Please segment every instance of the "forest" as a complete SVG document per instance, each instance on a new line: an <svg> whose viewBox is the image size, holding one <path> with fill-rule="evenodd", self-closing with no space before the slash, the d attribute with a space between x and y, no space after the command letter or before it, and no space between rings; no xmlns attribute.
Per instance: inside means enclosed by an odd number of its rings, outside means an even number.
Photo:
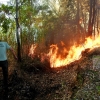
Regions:
<svg viewBox="0 0 100 100"><path fill-rule="evenodd" d="M16 61L9 51L7 51L8 63L9 63L8 72L9 73L8 78L8 100L100 100L100 22L100 0L9 0L6 4L0 3L0 40L5 41L13 48L18 59ZM0 66L0 96L1 100L3 100L3 94L2 92L3 80L2 70Z"/></svg>

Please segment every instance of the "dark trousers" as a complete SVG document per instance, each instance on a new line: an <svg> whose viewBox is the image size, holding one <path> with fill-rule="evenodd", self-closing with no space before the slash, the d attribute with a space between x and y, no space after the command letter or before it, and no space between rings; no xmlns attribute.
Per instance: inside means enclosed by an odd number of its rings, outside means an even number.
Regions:
<svg viewBox="0 0 100 100"><path fill-rule="evenodd" d="M5 96L8 97L8 61L6 60L4 61L0 61L0 67L2 67L3 75L3 82L4 94L4 98ZM5 98L5 100L6 100L6 99Z"/></svg>

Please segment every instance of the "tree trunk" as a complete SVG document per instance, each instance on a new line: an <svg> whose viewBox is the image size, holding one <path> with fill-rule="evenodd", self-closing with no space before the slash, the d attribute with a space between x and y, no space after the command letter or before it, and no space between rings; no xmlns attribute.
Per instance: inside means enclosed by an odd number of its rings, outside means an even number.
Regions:
<svg viewBox="0 0 100 100"><path fill-rule="evenodd" d="M93 28L95 17L96 9L95 5L96 7L96 0L90 0L90 10L89 21L88 28L88 32L87 36L92 36Z"/></svg>
<svg viewBox="0 0 100 100"><path fill-rule="evenodd" d="M17 43L17 53L18 61L21 62L21 58L20 45L19 34L18 29L19 29L18 16L18 0L16 0L16 31Z"/></svg>

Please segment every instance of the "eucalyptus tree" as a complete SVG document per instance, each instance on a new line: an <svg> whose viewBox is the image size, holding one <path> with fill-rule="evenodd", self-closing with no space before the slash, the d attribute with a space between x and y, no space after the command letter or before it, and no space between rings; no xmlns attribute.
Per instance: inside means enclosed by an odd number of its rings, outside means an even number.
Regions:
<svg viewBox="0 0 100 100"><path fill-rule="evenodd" d="M96 35L98 36L100 33L100 19L99 21L100 13L100 1L98 0L97 1L96 7L97 9L95 21L95 26L96 30L94 30L98 33Z"/></svg>
<svg viewBox="0 0 100 100"><path fill-rule="evenodd" d="M43 19L41 15L41 10L43 9L47 9L42 7L44 6L41 6L39 1L35 0L27 0L29 1L25 0L20 0L19 9L19 21L22 32L22 43L21 41L22 45L22 48L24 48L23 51L24 49L24 54L25 52L27 56L27 54L31 44L35 42L40 40L40 37L41 39L43 35L42 32L43 30L42 25ZM27 42L24 42L25 41Z"/></svg>
<svg viewBox="0 0 100 100"><path fill-rule="evenodd" d="M91 36L92 36L93 28L96 15L95 17L96 14L96 10L98 10L96 8L97 0L90 0L90 6L89 19L88 31L88 35Z"/></svg>

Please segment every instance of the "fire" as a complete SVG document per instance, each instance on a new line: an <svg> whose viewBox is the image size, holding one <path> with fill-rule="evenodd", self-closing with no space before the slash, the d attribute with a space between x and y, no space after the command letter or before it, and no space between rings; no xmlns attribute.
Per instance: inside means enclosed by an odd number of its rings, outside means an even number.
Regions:
<svg viewBox="0 0 100 100"><path fill-rule="evenodd" d="M98 38L94 39L90 37L86 38L86 42L85 40L84 44L76 45L75 43L73 46L72 45L68 51L65 47L63 47L63 48L61 52L62 53L59 53L60 47L59 49L57 45L51 45L50 48L49 53L45 55L47 55L48 58L49 56L50 66L53 67L59 67L67 65L76 60L80 59L82 56L81 54L83 50L87 49L88 48L92 49L91 50L96 47L99 47L100 45L100 35ZM33 45L32 48L29 50L33 50L34 52ZM64 43L62 42L60 43L64 46ZM32 54L32 52L29 53ZM62 55L63 53L64 57Z"/></svg>
<svg viewBox="0 0 100 100"><path fill-rule="evenodd" d="M50 51L48 55L50 56L50 61L51 67L57 67L64 66L74 61L79 59L80 57L81 59L81 53L84 49L84 47L82 46L78 46L80 47L75 46L75 45L71 47L68 53L68 55L66 55L63 59L60 54L56 54L58 53L58 49L57 45L53 45L53 47L52 45ZM65 49L64 48L63 53L66 53L64 52L68 50ZM53 51L53 49L54 49L54 50Z"/></svg>
<svg viewBox="0 0 100 100"><path fill-rule="evenodd" d="M30 49L29 52L28 56L33 57L34 57L35 53L35 50L37 46L36 44L32 44Z"/></svg>
<svg viewBox="0 0 100 100"><path fill-rule="evenodd" d="M53 48L51 48L49 53L50 59L51 68L52 67L58 67L67 65L72 62L81 58L82 55L81 54L82 51L88 48L92 49L96 47L99 47L100 45L100 37L99 37L94 40L94 39L89 37L88 39L87 37L85 43L77 46L78 45L75 45L71 46L69 51L65 58L61 58L61 55L57 56L59 55L57 55L58 49L57 45L53 46L55 45L51 46ZM66 50L63 50L63 54L65 51Z"/></svg>

